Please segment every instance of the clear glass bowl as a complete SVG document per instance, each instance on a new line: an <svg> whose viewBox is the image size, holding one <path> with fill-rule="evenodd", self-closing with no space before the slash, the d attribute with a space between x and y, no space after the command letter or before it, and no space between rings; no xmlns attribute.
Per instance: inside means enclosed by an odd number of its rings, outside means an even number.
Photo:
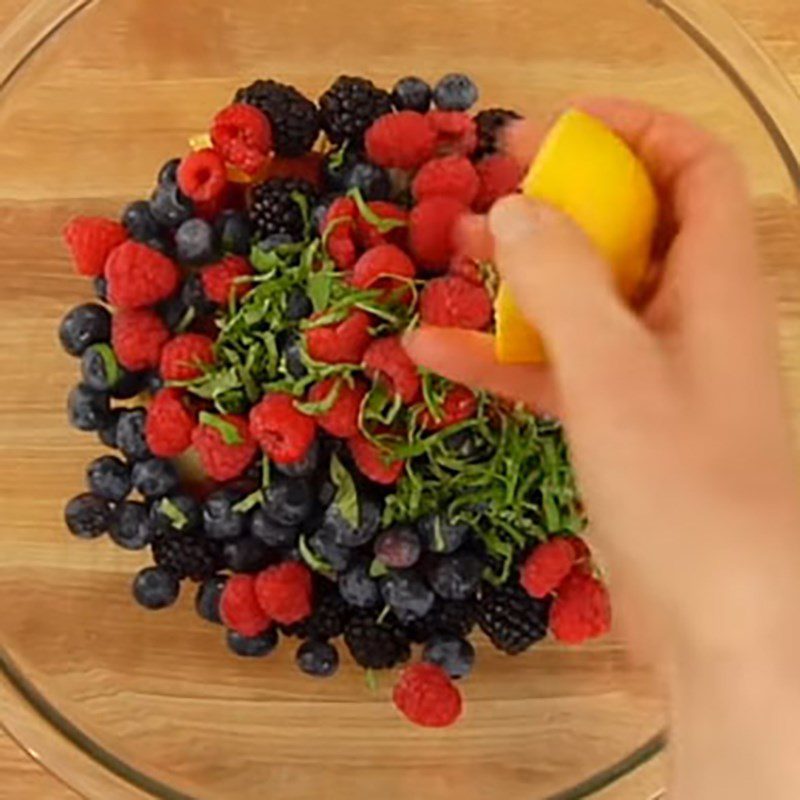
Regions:
<svg viewBox="0 0 800 800"><path fill-rule="evenodd" d="M464 687L469 707L462 724L440 733L420 730L400 722L388 701L390 677L374 693L350 662L333 681L315 682L297 673L289 645L268 660L251 663L228 656L218 629L196 619L188 590L175 610L148 614L130 601L130 577L145 559L102 542L84 543L67 536L62 523L63 500L81 490L85 463L101 451L93 438L67 428L63 400L75 377L75 363L60 352L54 331L64 310L88 297L89 288L73 275L59 240L59 228L70 214L92 212L115 215L123 203L145 194L160 163L186 150L187 136L202 130L237 87L257 77L278 77L316 95L339 73L366 74L385 86L407 73L433 78L456 69L470 72L481 86L483 107L500 105L544 116L571 94L610 93L639 97L691 114L732 141L751 172L768 267L785 298L798 295L774 231L786 231L795 212L797 165L787 88L728 19L691 0L656 8L641 0L440 0L379 4L359 0L239 1L52 0L32 3L0 36L0 249L2 328L0 415L4 557L0 570L5 722L10 733L67 782L90 797L235 798L381 797L385 800L463 798L580 798L614 784L613 797L641 796L659 786L660 772L651 770L628 796L629 774L659 751L665 722L657 688L646 670L630 661L616 636L578 650L547 643L516 659L501 657L479 640L479 667Z"/></svg>

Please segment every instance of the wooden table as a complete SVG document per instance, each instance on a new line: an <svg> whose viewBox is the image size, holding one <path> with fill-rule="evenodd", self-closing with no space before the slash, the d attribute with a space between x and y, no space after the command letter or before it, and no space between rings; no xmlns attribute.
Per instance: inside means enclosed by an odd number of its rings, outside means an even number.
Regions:
<svg viewBox="0 0 800 800"><path fill-rule="evenodd" d="M727 13L747 32L772 62L800 92L800 39L797 35L797 15L796 0L699 0L696 4L686 0L682 5L696 5L703 15L723 15ZM7 736L0 734L0 798L11 800L76 800L78 795L31 758ZM663 762L656 760L603 795L604 800L647 800L663 771ZM0 0L0 43L4 31L17 16L36 9L37 3L29 0ZM776 246L792 247L795 254L800 253L798 232L788 233L781 227L775 229L779 242ZM789 367L793 372L791 383L794 409L800 408L800 383L797 379L797 362L793 360ZM796 33L793 39L790 33L793 29Z"/></svg>

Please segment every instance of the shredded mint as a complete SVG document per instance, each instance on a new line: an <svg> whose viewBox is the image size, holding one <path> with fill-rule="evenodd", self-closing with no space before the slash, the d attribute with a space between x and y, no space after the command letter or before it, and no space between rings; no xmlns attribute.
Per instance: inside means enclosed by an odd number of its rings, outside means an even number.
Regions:
<svg viewBox="0 0 800 800"><path fill-rule="evenodd" d="M309 276L307 283L307 293L315 313L321 313L328 307L330 300L333 286L334 276L332 271L329 267L324 267Z"/></svg>
<svg viewBox="0 0 800 800"><path fill-rule="evenodd" d="M243 440L236 426L216 415L208 412L200 412L199 419L200 423L214 428L219 431L225 444L232 445L242 444Z"/></svg>
<svg viewBox="0 0 800 800"><path fill-rule="evenodd" d="M313 402L295 403L295 408L305 414L314 416L324 414L331 410L337 401L340 395L342 387L342 379L336 381L331 389L321 401Z"/></svg>
<svg viewBox="0 0 800 800"><path fill-rule="evenodd" d="M271 480L270 465L269 458L265 452L262 457L262 489L266 490L270 485Z"/></svg>
<svg viewBox="0 0 800 800"><path fill-rule="evenodd" d="M110 345L104 343L92 345L91 349L99 354L103 362L105 370L107 383L109 388L113 388L122 377L122 370Z"/></svg>
<svg viewBox="0 0 800 800"><path fill-rule="evenodd" d="M307 240L311 232L311 221L308 197L302 192L295 190L290 195L291 198L299 208L303 219L304 227L304 238Z"/></svg>
<svg viewBox="0 0 800 800"><path fill-rule="evenodd" d="M233 511L243 514L245 514L257 506L264 503L265 499L263 489L260 488L251 493L233 506Z"/></svg>
<svg viewBox="0 0 800 800"><path fill-rule="evenodd" d="M168 497L163 497L159 503L159 509L170 521L172 527L178 530L182 530L188 526L189 520L183 511Z"/></svg>
<svg viewBox="0 0 800 800"><path fill-rule="evenodd" d="M381 624L386 621L391 612L391 607L387 603L384 607L379 615L376 620L376 624Z"/></svg>
<svg viewBox="0 0 800 800"><path fill-rule="evenodd" d="M373 692L377 692L379 688L379 683L377 670L371 668L365 669L365 678L366 684L369 690Z"/></svg>
<svg viewBox="0 0 800 800"><path fill-rule="evenodd" d="M329 168L333 171L339 171L345 161L348 146L348 142L346 139L339 148L331 153L328 158L328 162Z"/></svg>
<svg viewBox="0 0 800 800"><path fill-rule="evenodd" d="M330 477L337 489L333 502L344 520L354 528L358 527L360 523L360 511L357 491L353 478L335 453L330 459Z"/></svg>
<svg viewBox="0 0 800 800"><path fill-rule="evenodd" d="M298 549L303 560L313 571L329 577L335 577L335 572L331 565L313 552L307 542L304 534L301 534L298 544Z"/></svg>
<svg viewBox="0 0 800 800"><path fill-rule="evenodd" d="M358 188L353 188L348 192L348 196L352 197L355 202L361 217L370 225L376 228L379 233L387 233L395 229L403 227L407 227L407 221L389 217L382 217L378 215L371 209Z"/></svg>
<svg viewBox="0 0 800 800"><path fill-rule="evenodd" d="M369 570L369 576L372 578L378 578L388 574L388 569L386 565L382 562L375 558L371 563Z"/></svg>

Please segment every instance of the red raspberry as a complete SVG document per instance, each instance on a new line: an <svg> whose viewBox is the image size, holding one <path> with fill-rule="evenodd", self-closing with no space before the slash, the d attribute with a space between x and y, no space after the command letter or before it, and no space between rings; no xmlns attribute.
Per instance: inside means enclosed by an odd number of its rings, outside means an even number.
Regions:
<svg viewBox="0 0 800 800"><path fill-rule="evenodd" d="M297 562L289 561L266 568L256 576L255 591L258 602L265 613L272 619L283 625L290 625L300 622L308 617L312 610L312 581L311 574L305 566Z"/></svg>
<svg viewBox="0 0 800 800"><path fill-rule="evenodd" d="M259 635L269 628L272 622L259 604L256 594L256 577L252 575L240 574L235 574L230 576L224 587L220 600L220 616L226 626L244 636L250 637Z"/></svg>
<svg viewBox="0 0 800 800"><path fill-rule="evenodd" d="M130 310L121 309L112 317L112 345L118 361L128 370L137 371L158 366L162 349L170 336L169 331L159 316L152 311L145 309Z"/></svg>
<svg viewBox="0 0 800 800"><path fill-rule="evenodd" d="M343 321L330 325L311 328L305 332L305 336L308 353L313 360L326 363L347 363L356 364L360 363L365 351L371 340L369 329L371 317L363 311L355 309Z"/></svg>
<svg viewBox="0 0 800 800"><path fill-rule="evenodd" d="M221 415L220 419L235 428L240 442L231 444L227 443L223 434L216 426L201 422L194 429L192 436L192 443L198 453L204 469L208 476L218 481L227 481L240 477L247 469L256 455L257 444L250 434L246 418L234 415Z"/></svg>
<svg viewBox="0 0 800 800"><path fill-rule="evenodd" d="M398 710L414 724L427 727L445 727L454 723L462 714L462 698L460 692L442 668L434 664L422 662L406 667L401 674L400 678L393 691L393 701Z"/></svg>
<svg viewBox="0 0 800 800"><path fill-rule="evenodd" d="M388 299L399 294L410 296L412 291L398 292L399 289L409 289L409 284L415 275L415 266L412 260L398 247L388 244L383 244L369 250L359 258L354 267L350 283L358 288L367 289L383 289L383 298ZM397 280L389 276L397 276Z"/></svg>
<svg viewBox="0 0 800 800"><path fill-rule="evenodd" d="M259 172L265 165L273 143L272 128L269 120L259 109L247 104L235 103L220 111L215 117L210 131L212 143L225 162L234 166L251 177Z"/></svg>
<svg viewBox="0 0 800 800"><path fill-rule="evenodd" d="M449 266L448 273L453 276L459 277L475 285L484 286L484 280L477 262L468 256L456 254L451 261Z"/></svg>
<svg viewBox="0 0 800 800"><path fill-rule="evenodd" d="M454 154L468 156L476 149L478 142L477 126L473 119L465 112L435 110L429 112L426 116L436 135L436 152L441 155L448 154Z"/></svg>
<svg viewBox="0 0 800 800"><path fill-rule="evenodd" d="M154 455L165 458L175 457L183 453L191 444L192 432L196 423L196 416L189 404L183 391L176 388L164 388L156 394L148 408L145 430L147 444Z"/></svg>
<svg viewBox="0 0 800 800"><path fill-rule="evenodd" d="M480 188L472 206L477 212L484 213L499 199L517 191L523 176L522 171L516 160L506 154L494 154L479 161L476 167L480 182Z"/></svg>
<svg viewBox="0 0 800 800"><path fill-rule="evenodd" d="M391 390L400 396L403 402L410 405L418 399L421 393L421 383L419 373L416 365L408 355L403 347L399 336L390 336L373 341L366 350L363 359L363 363L368 376L375 378L379 377L387 381Z"/></svg>
<svg viewBox="0 0 800 800"><path fill-rule="evenodd" d="M176 264L161 253L138 242L128 240L114 249L106 262L105 273L108 283L108 297L110 302L117 307L130 309L150 306L165 299L174 293L180 282L180 271Z"/></svg>
<svg viewBox="0 0 800 800"><path fill-rule="evenodd" d="M589 639L598 637L608 632L611 624L611 614L610 599L606 587L596 578L579 568L575 568L560 585L550 612L550 628L557 640L572 644L579 644Z"/></svg>
<svg viewBox="0 0 800 800"><path fill-rule="evenodd" d="M249 421L250 432L266 454L276 463L288 464L300 461L305 457L314 440L316 433L316 424L313 418L300 412L295 406L294 400L289 394L274 393L265 397L250 410Z"/></svg>
<svg viewBox="0 0 800 800"><path fill-rule="evenodd" d="M467 207L455 199L444 197L431 197L420 202L411 212L409 222L409 241L412 252L427 268L440 272L445 270L455 250L455 231L458 220L467 211Z"/></svg>
<svg viewBox="0 0 800 800"><path fill-rule="evenodd" d="M237 278L251 275L253 271L248 261L241 257L230 255L224 258L219 262L203 267L200 272L202 286L207 297L212 301L221 305L226 305L229 301L232 290L237 298L244 296L251 289L251 284L245 281L235 282Z"/></svg>
<svg viewBox="0 0 800 800"><path fill-rule="evenodd" d="M479 191L479 179L475 168L469 160L462 156L446 156L429 161L419 170L412 184L412 191L415 198L418 202L429 197L441 196L450 197L468 206L472 204Z"/></svg>
<svg viewBox="0 0 800 800"><path fill-rule="evenodd" d="M526 559L520 571L520 582L523 587L532 597L543 598L556 590L573 568L576 558L575 550L569 538L559 536L551 539L537 546Z"/></svg>
<svg viewBox="0 0 800 800"><path fill-rule="evenodd" d="M189 154L182 159L177 172L177 182L181 191L197 203L207 203L216 199L225 191L227 184L227 172L222 156L216 151L210 148L205 148Z"/></svg>
<svg viewBox="0 0 800 800"><path fill-rule="evenodd" d="M62 233L65 243L70 251L77 273L89 277L99 277L103 275L106 261L112 250L127 240L127 230L119 223L105 218L80 216L72 219L64 228Z"/></svg>
<svg viewBox="0 0 800 800"><path fill-rule="evenodd" d="M367 154L370 161L382 167L409 170L419 167L433 156L436 143L436 134L426 116L413 111L402 111L394 114L388 114L378 118L366 132L365 139Z"/></svg>
<svg viewBox="0 0 800 800"><path fill-rule="evenodd" d="M429 281L425 286L420 297L420 312L422 321L427 324L440 327L450 327L480 330L487 328L492 318L492 301L485 287L476 285L456 276L446 276Z"/></svg>
<svg viewBox="0 0 800 800"><path fill-rule="evenodd" d="M425 409L420 418L421 425L427 430L435 431L442 430L473 417L477 409L477 399L473 392L464 386L456 385L449 389L440 407L441 419L436 420L429 409Z"/></svg>
<svg viewBox="0 0 800 800"><path fill-rule="evenodd" d="M577 536L572 536L567 539L573 548L575 555L575 560L576 564L583 564L588 565L588 563L591 559L591 552L589 547L585 540Z"/></svg>
<svg viewBox="0 0 800 800"><path fill-rule="evenodd" d="M358 468L362 474L374 482L385 485L391 485L397 482L405 467L405 461L401 459L390 459L387 453L361 434L357 434L347 440L349 450Z"/></svg>
<svg viewBox="0 0 800 800"><path fill-rule="evenodd" d="M393 244L399 247L405 247L407 236L407 225L397 226L383 233L375 226L366 220L362 215L358 214L356 222L358 242L364 250L384 244ZM378 218L396 220L407 223L408 215L406 211L393 203L382 201L371 201L366 205Z"/></svg>
<svg viewBox="0 0 800 800"><path fill-rule="evenodd" d="M161 353L160 372L163 379L181 381L195 379L203 374L203 366L214 364L214 341L210 338L201 334L193 333L184 333L176 336L166 344Z"/></svg>
<svg viewBox="0 0 800 800"><path fill-rule="evenodd" d="M347 438L356 434L359 429L358 423L361 404L366 394L366 387L359 381L353 386L348 385L344 380L333 378L328 378L312 386L310 390L308 400L314 403L323 402L338 385L338 392L332 406L327 412L313 416L318 425L331 435L342 438Z"/></svg>
<svg viewBox="0 0 800 800"><path fill-rule="evenodd" d="M357 258L357 249L355 239L356 230L357 206L352 198L346 197L340 197L333 201L326 214L323 225L323 233L327 232L326 245L327 252L341 270L351 269Z"/></svg>
<svg viewBox="0 0 800 800"><path fill-rule="evenodd" d="M314 151L303 156L294 158L274 157L269 163L266 170L266 179L277 178L275 177L298 179L304 180L319 188L322 184L322 171L323 155Z"/></svg>

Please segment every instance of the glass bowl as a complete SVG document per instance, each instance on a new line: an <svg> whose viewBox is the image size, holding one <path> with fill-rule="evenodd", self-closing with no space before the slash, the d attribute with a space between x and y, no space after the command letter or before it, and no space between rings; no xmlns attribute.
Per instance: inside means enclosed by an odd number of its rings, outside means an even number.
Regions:
<svg viewBox="0 0 800 800"><path fill-rule="evenodd" d="M103 541L82 543L67 535L62 522L63 502L82 488L84 465L102 450L93 438L67 428L63 400L75 377L75 364L59 350L54 330L65 309L88 298L88 287L72 273L58 236L64 220L75 213L117 214L123 204L146 193L158 164L187 150L187 137L202 130L238 87L257 77L277 77L317 96L339 73L367 75L383 86L410 72L432 79L453 69L469 72L481 87L483 107L505 106L544 116L572 94L609 93L638 97L690 114L734 143L751 174L768 272L789 305L800 293L789 267L797 248L797 127L788 86L729 19L703 2L684 0L656 8L641 0L432 0L380 5L359 0L237 1L52 0L30 3L0 34L0 239L2 330L0 415L4 557L0 570L4 719L8 731L45 765L86 796L101 798L384 798L580 798L607 789L607 797L645 797L660 788L662 769L637 770L662 749L665 720L659 690L648 671L627 657L619 635L577 650L546 642L520 658L501 657L478 636L479 666L464 687L469 708L461 724L439 733L413 728L398 719L388 700L392 678L381 676L375 692L349 661L334 680L317 682L297 673L289 645L265 661L238 660L227 653L218 629L196 619L189 590L175 609L151 615L130 601L130 577L146 560ZM800 378L789 370L793 401L800 398ZM787 317L785 344L790 352L793 329Z"/></svg>

